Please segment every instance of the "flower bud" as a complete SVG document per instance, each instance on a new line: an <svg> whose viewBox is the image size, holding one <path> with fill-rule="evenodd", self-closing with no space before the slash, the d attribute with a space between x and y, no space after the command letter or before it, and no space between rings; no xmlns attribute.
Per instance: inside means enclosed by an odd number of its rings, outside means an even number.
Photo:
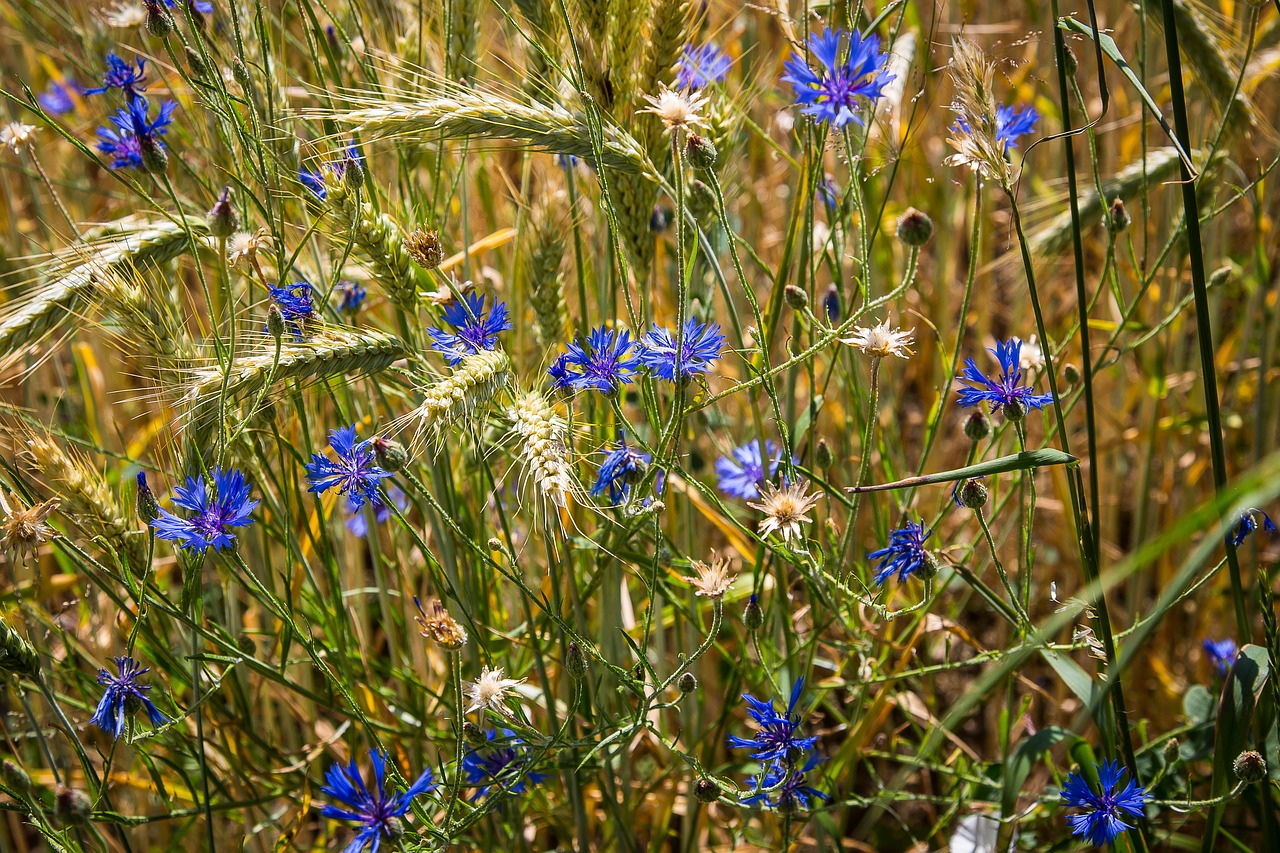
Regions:
<svg viewBox="0 0 1280 853"><path fill-rule="evenodd" d="M841 302L839 288L835 283L831 283L827 288L822 298L822 307L825 315L828 322L834 325L841 319Z"/></svg>
<svg viewBox="0 0 1280 853"><path fill-rule="evenodd" d="M162 142L152 132L136 136L143 168L148 172L154 174L162 174L166 172L169 160L167 152Z"/></svg>
<svg viewBox="0 0 1280 853"><path fill-rule="evenodd" d="M719 797L720 793L720 789L713 781L706 777L698 778L695 784L695 795L698 800L703 803L711 803L716 801Z"/></svg>
<svg viewBox="0 0 1280 853"><path fill-rule="evenodd" d="M689 132L686 144L686 153L693 168L700 171L709 171L713 169L718 159L718 151L710 140L695 133Z"/></svg>
<svg viewBox="0 0 1280 853"><path fill-rule="evenodd" d="M1180 755L1180 743L1176 737L1170 737L1165 742L1163 746L1163 757L1166 765L1171 765L1179 759Z"/></svg>
<svg viewBox="0 0 1280 853"><path fill-rule="evenodd" d="M928 242L932 235L934 226L929 216L916 208L912 207L907 209L898 220L896 233L899 240L908 247L917 248Z"/></svg>
<svg viewBox="0 0 1280 853"><path fill-rule="evenodd" d="M1074 76L1078 67L1078 59L1075 53L1069 44L1064 44L1065 69L1068 76Z"/></svg>
<svg viewBox="0 0 1280 853"><path fill-rule="evenodd" d="M1267 775L1267 769L1265 760L1261 754L1254 750L1247 750L1239 754L1234 761L1232 766L1233 772L1237 779L1243 783L1250 784L1262 781Z"/></svg>
<svg viewBox="0 0 1280 853"><path fill-rule="evenodd" d="M1217 269L1209 275L1207 287L1211 289L1219 287L1225 284L1230 280L1233 271L1231 265L1227 265Z"/></svg>
<svg viewBox="0 0 1280 853"><path fill-rule="evenodd" d="M257 645L254 639L247 634L242 633L237 638L237 648L244 654L251 657L255 655L257 651Z"/></svg>
<svg viewBox="0 0 1280 853"><path fill-rule="evenodd" d="M400 442L379 436L373 439L372 444L378 466L389 472L396 472L401 471L409 458L405 448Z"/></svg>
<svg viewBox="0 0 1280 853"><path fill-rule="evenodd" d="M1118 234L1126 230L1130 225L1132 220L1123 201L1120 197L1115 197L1109 206L1106 226L1109 232L1113 234Z"/></svg>
<svg viewBox="0 0 1280 853"><path fill-rule="evenodd" d="M808 307L808 297L804 290L797 286L789 284L784 287L784 298L789 306L793 309L799 311L803 310Z"/></svg>
<svg viewBox="0 0 1280 853"><path fill-rule="evenodd" d="M658 205L655 205L650 216L649 225L651 231L658 234L662 233L669 226L671 219L671 213L668 209Z"/></svg>
<svg viewBox="0 0 1280 853"><path fill-rule="evenodd" d="M383 830L390 840L395 842L405 834L406 828L402 818L392 816L386 819L383 825Z"/></svg>
<svg viewBox="0 0 1280 853"><path fill-rule="evenodd" d="M695 676L691 673L685 672L679 678L677 682L678 688L681 694L688 695L694 692L697 688L697 681Z"/></svg>
<svg viewBox="0 0 1280 853"><path fill-rule="evenodd" d="M646 681L646 671L642 662L638 662L633 666L632 675L635 680L642 683Z"/></svg>
<svg viewBox="0 0 1280 853"><path fill-rule="evenodd" d="M285 322L283 314L279 306L273 301L268 308L267 324L267 330L271 337L278 342L282 339L285 331Z"/></svg>
<svg viewBox="0 0 1280 853"><path fill-rule="evenodd" d="M958 487L956 493L956 500L959 505L974 510L982 508L988 501L989 493L987 488L980 478L971 478L962 482Z"/></svg>
<svg viewBox="0 0 1280 853"><path fill-rule="evenodd" d="M493 551L502 551L503 549L501 541L496 537L492 537L487 540L487 547Z"/></svg>
<svg viewBox="0 0 1280 853"><path fill-rule="evenodd" d="M230 200L230 187L224 187L215 203L206 214L206 222L210 233L214 238L223 239L228 238L238 230L240 225L240 218Z"/></svg>
<svg viewBox="0 0 1280 853"><path fill-rule="evenodd" d="M64 786L59 786L56 790L55 794L54 815L57 820L66 825L80 825L87 822L92 812L92 803L89 797L82 791Z"/></svg>
<svg viewBox="0 0 1280 853"><path fill-rule="evenodd" d="M748 602L743 612L743 621L746 628L753 633L757 631L763 626L764 618L763 612L758 601L758 595L754 593L749 597Z"/></svg>
<svg viewBox="0 0 1280 853"><path fill-rule="evenodd" d="M342 177L347 188L353 192L358 191L364 187L366 180L366 171L360 159L352 153L348 152L342 164Z"/></svg>
<svg viewBox="0 0 1280 853"><path fill-rule="evenodd" d="M1027 405L1018 399L1013 399L1000 408L1006 420L1016 423L1022 421L1025 417L1028 411Z"/></svg>
<svg viewBox="0 0 1280 853"><path fill-rule="evenodd" d="M200 54L193 48L188 45L185 49L186 57L192 78L199 79L207 77L208 68Z"/></svg>
<svg viewBox="0 0 1280 853"><path fill-rule="evenodd" d="M988 437L991 432L991 425L990 420L986 413L979 409L972 412L966 420L963 427L966 437L975 442L980 441Z"/></svg>
<svg viewBox="0 0 1280 853"><path fill-rule="evenodd" d="M139 520L148 527L161 514L157 499L147 483L145 471L139 471L136 478L137 486L137 495L136 510Z"/></svg>
<svg viewBox="0 0 1280 853"><path fill-rule="evenodd" d="M815 448L814 459L818 468L824 470L830 467L834 461L834 456L829 446L824 437L820 437Z"/></svg>
<svg viewBox="0 0 1280 853"><path fill-rule="evenodd" d="M580 645L577 641L571 641L568 646L568 650L565 663L566 669L572 678L576 680L581 680L586 675L587 669L587 661Z"/></svg>
<svg viewBox="0 0 1280 853"><path fill-rule="evenodd" d="M247 95L252 91L252 79L247 65L237 56L232 58L231 63L231 68L233 77Z"/></svg>
<svg viewBox="0 0 1280 853"><path fill-rule="evenodd" d="M925 579L931 579L936 576L941 564L939 559L934 551L928 550L924 552L922 565L920 570L920 576Z"/></svg>
<svg viewBox="0 0 1280 853"><path fill-rule="evenodd" d="M32 789L32 782L25 769L11 760L5 759L0 765L0 778L8 788L20 794L29 794Z"/></svg>
<svg viewBox="0 0 1280 853"><path fill-rule="evenodd" d="M1069 363L1063 366L1063 379L1070 385L1075 385L1080 381L1081 377L1079 369L1073 363Z"/></svg>
<svg viewBox="0 0 1280 853"><path fill-rule="evenodd" d="M146 17L146 26L149 33L157 38L166 38L173 30L173 24L170 15L159 0L145 0Z"/></svg>
<svg viewBox="0 0 1280 853"><path fill-rule="evenodd" d="M439 268L443 259L443 251L438 232L433 230L429 231L419 228L404 237L404 246L411 259L425 270L431 271Z"/></svg>

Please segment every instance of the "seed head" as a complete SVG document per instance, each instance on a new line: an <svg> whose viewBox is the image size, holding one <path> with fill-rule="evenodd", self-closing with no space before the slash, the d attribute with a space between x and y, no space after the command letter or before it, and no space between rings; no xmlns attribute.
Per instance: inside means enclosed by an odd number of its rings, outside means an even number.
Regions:
<svg viewBox="0 0 1280 853"><path fill-rule="evenodd" d="M736 576L730 569L730 562L727 558L718 556L714 550L710 554L709 563L695 561L692 565L696 575L684 577L694 588L697 595L717 599L721 598L731 585Z"/></svg>
<svg viewBox="0 0 1280 853"><path fill-rule="evenodd" d="M786 543L793 538L802 539L801 524L813 521L806 514L821 498L821 494L807 495L808 483L797 481L780 489L770 481L761 486L761 500L753 502L748 502L748 506L761 511L765 516L760 523L758 529L760 536L766 537L773 532L778 532Z"/></svg>
<svg viewBox="0 0 1280 853"><path fill-rule="evenodd" d="M17 497L13 496L14 504L12 508L1 490L0 492L0 509L4 510L5 518L0 523L0 549L15 559L22 556L34 557L41 545L56 535L56 531L46 523L48 518L58 507L60 502L58 498L52 498L24 510L17 502Z"/></svg>
<svg viewBox="0 0 1280 853"><path fill-rule="evenodd" d="M893 327L886 321L869 328L856 326L851 337L841 339L843 343L854 347L875 358L883 358L887 356L895 356L908 359L913 353L910 347L914 342L913 330L902 331Z"/></svg>
<svg viewBox="0 0 1280 853"><path fill-rule="evenodd" d="M507 698L507 692L516 685L523 683L524 679L504 679L504 667L492 668L482 667L481 675L465 687L470 703L466 709L466 713L488 709L508 717L511 713L504 703Z"/></svg>
<svg viewBox="0 0 1280 853"><path fill-rule="evenodd" d="M420 628L420 632L423 637L450 651L458 651L466 645L468 638L466 630L450 616L442 603L437 599L429 599L425 609L415 596L414 602L420 614L414 617Z"/></svg>
<svg viewBox="0 0 1280 853"><path fill-rule="evenodd" d="M433 230L429 231L419 228L406 235L403 242L406 250L412 260L425 270L431 271L439 268L443 259L443 251L438 231Z"/></svg>
<svg viewBox="0 0 1280 853"><path fill-rule="evenodd" d="M35 136L39 129L35 126L20 122L12 121L0 128L0 145L10 148L12 152L16 154L32 145L35 140Z"/></svg>
<svg viewBox="0 0 1280 853"><path fill-rule="evenodd" d="M653 114L659 118L667 132L682 130L690 130L694 127L706 128L706 123L700 112L707 104L705 95L695 91L673 90L661 83L657 96L645 96L645 101L650 105L639 112Z"/></svg>

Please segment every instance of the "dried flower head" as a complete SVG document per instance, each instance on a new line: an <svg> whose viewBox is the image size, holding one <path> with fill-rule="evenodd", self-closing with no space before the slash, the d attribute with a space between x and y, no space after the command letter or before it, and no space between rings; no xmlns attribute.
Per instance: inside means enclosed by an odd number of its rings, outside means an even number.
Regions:
<svg viewBox="0 0 1280 853"><path fill-rule="evenodd" d="M759 510L765 515L757 528L763 538L776 531L780 534L784 542L788 542L793 538L801 539L801 524L813 521L805 514L821 499L819 494L807 495L808 482L798 481L779 488L771 482L766 482L761 488L761 500L747 503L749 507Z"/></svg>
<svg viewBox="0 0 1280 853"><path fill-rule="evenodd" d="M878 358L889 356L895 356L906 359L913 354L910 348L914 341L913 330L903 331L892 327L887 320L869 328L855 325L853 334L849 337L841 339L843 343L859 349L865 354Z"/></svg>
<svg viewBox="0 0 1280 853"><path fill-rule="evenodd" d="M709 563L696 561L691 565L695 572L695 576L683 576L685 580L693 586L697 595L717 599L722 597L734 581L736 574L730 570L730 562L728 558L720 556L712 549Z"/></svg>
<svg viewBox="0 0 1280 853"><path fill-rule="evenodd" d="M24 509L11 507L3 492L0 490L0 508L5 512L5 518L0 524L0 550L14 556L30 555L34 556L40 545L57 534L46 522L59 505L59 499L53 498ZM17 506L16 496L13 503Z"/></svg>
<svg viewBox="0 0 1280 853"><path fill-rule="evenodd" d="M404 237L404 246L410 257L422 268L429 271L439 268L443 259L443 250L438 231L429 231L419 228Z"/></svg>
<svg viewBox="0 0 1280 853"><path fill-rule="evenodd" d="M504 679L504 668L500 667L491 669L487 666L482 668L482 673L475 681L466 685L467 696L470 701L465 713L480 710L489 709L508 717L510 713L504 704L509 690L516 685L523 683L525 679Z"/></svg>
<svg viewBox="0 0 1280 853"><path fill-rule="evenodd" d="M700 113L707 103L706 96L696 91L686 91L669 89L665 84L661 84L657 96L645 96L645 100L650 106L639 111L643 113L650 113L658 117L668 132L708 126Z"/></svg>
<svg viewBox="0 0 1280 853"><path fill-rule="evenodd" d="M129 28L138 27L146 23L148 18L147 10L143 4L138 2L121 2L117 1L110 7L102 10L102 20L109 26L117 28Z"/></svg>
<svg viewBox="0 0 1280 853"><path fill-rule="evenodd" d="M258 253L269 251L274 248L274 239L265 228L260 228L252 234L245 232L240 232L233 234L227 243L227 261L232 266L239 266L242 262L263 277L258 259Z"/></svg>
<svg viewBox="0 0 1280 853"><path fill-rule="evenodd" d="M419 612L414 618L420 628L421 636L450 651L457 651L467 644L468 638L466 630L452 618L440 600L433 598L428 601L425 609L416 596L414 602Z"/></svg>
<svg viewBox="0 0 1280 853"><path fill-rule="evenodd" d="M12 121L0 128L0 144L11 149L16 154L22 149L28 147L34 143L35 135L38 131L37 127L17 121Z"/></svg>

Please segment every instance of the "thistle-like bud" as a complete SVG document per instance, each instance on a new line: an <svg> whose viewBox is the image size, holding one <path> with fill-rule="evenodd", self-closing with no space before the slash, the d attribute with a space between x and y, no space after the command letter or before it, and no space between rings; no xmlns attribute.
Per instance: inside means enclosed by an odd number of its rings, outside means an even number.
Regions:
<svg viewBox="0 0 1280 853"><path fill-rule="evenodd" d="M935 552L927 549L924 553L920 574L923 579L931 579L936 576L941 564Z"/></svg>
<svg viewBox="0 0 1280 853"><path fill-rule="evenodd" d="M29 794L32 789L32 782L30 777L22 767L11 760L7 759L0 763L0 778L8 788L20 794Z"/></svg>
<svg viewBox="0 0 1280 853"><path fill-rule="evenodd" d="M1163 745L1163 757L1166 765L1171 765L1179 759L1180 755L1180 743L1176 737L1169 737Z"/></svg>
<svg viewBox="0 0 1280 853"><path fill-rule="evenodd" d="M1211 289L1225 285L1232 275L1233 271L1231 265L1226 265L1217 269L1209 275L1207 287Z"/></svg>
<svg viewBox="0 0 1280 853"><path fill-rule="evenodd" d="M566 669L572 678L579 680L586 676L587 666L586 658L579 643L576 641L569 642L565 663Z"/></svg>
<svg viewBox="0 0 1280 853"><path fill-rule="evenodd" d="M252 79L247 65L238 56L232 58L231 63L232 76L246 94L252 92Z"/></svg>
<svg viewBox="0 0 1280 853"><path fill-rule="evenodd" d="M815 463L819 469L824 470L830 467L834 461L834 456L829 446L824 437L820 437L816 445L814 456Z"/></svg>
<svg viewBox="0 0 1280 853"><path fill-rule="evenodd" d="M468 721L463 722L462 734L465 741L474 746L484 745L487 741L483 728L474 722Z"/></svg>
<svg viewBox="0 0 1280 853"><path fill-rule="evenodd" d="M695 795L698 800L703 803L711 803L716 801L720 795L720 789L713 781L705 777L698 779L695 785Z"/></svg>
<svg viewBox="0 0 1280 853"><path fill-rule="evenodd" d="M342 177L347 188L353 192L358 191L364 187L366 180L366 170L360 159L349 151L342 164Z"/></svg>
<svg viewBox="0 0 1280 853"><path fill-rule="evenodd" d="M1075 53L1069 44L1064 44L1065 69L1068 76L1074 76L1078 68L1078 59Z"/></svg>
<svg viewBox="0 0 1280 853"><path fill-rule="evenodd" d="M146 20L146 26L149 33L158 38L164 38L171 34L173 30L172 19L160 0L145 0Z"/></svg>
<svg viewBox="0 0 1280 853"><path fill-rule="evenodd" d="M411 259L424 269L430 271L439 268L443 259L443 251L438 232L433 230L429 231L419 228L404 237L404 246Z"/></svg>
<svg viewBox="0 0 1280 853"><path fill-rule="evenodd" d="M266 325L268 333L278 342L282 339L285 331L285 320L282 312L279 306L273 301L268 308Z"/></svg>
<svg viewBox="0 0 1280 853"><path fill-rule="evenodd" d="M822 299L822 307L825 315L828 322L834 325L839 321L841 317L842 310L839 288L833 281L827 288Z"/></svg>
<svg viewBox="0 0 1280 853"><path fill-rule="evenodd" d="M748 602L743 612L743 621L746 628L753 633L757 631L763 626L764 618L763 612L759 603L757 594L753 593L749 598Z"/></svg>
<svg viewBox="0 0 1280 853"><path fill-rule="evenodd" d="M991 432L991 422L986 413L979 409L972 412L966 420L963 427L966 437L975 442L980 441L988 437Z"/></svg>
<svg viewBox="0 0 1280 853"><path fill-rule="evenodd" d="M60 786L56 789L55 796L54 816L57 820L65 825L81 825L87 822L92 812L92 803L89 797L82 791L64 786Z"/></svg>
<svg viewBox="0 0 1280 853"><path fill-rule="evenodd" d="M1106 224L1108 231L1113 234L1118 234L1128 229L1132 221L1123 200L1117 196L1110 204Z"/></svg>
<svg viewBox="0 0 1280 853"><path fill-rule="evenodd" d="M717 149L710 140L695 133L689 132L686 144L686 153L689 161L693 168L700 171L711 171L716 164L718 157Z"/></svg>
<svg viewBox="0 0 1280 853"><path fill-rule="evenodd" d="M375 452L375 458L379 466L385 470L393 473L402 470L408 459L408 454L404 446L398 441L379 436L372 439L372 445Z"/></svg>
<svg viewBox="0 0 1280 853"><path fill-rule="evenodd" d="M681 694L688 695L693 693L697 688L697 679L692 673L686 672L681 675L677 681L678 688Z"/></svg>
<svg viewBox="0 0 1280 853"><path fill-rule="evenodd" d="M162 143L154 134L146 133L137 136L139 152L143 167L148 172L154 174L162 174L166 172L169 160L167 152Z"/></svg>
<svg viewBox="0 0 1280 853"><path fill-rule="evenodd" d="M964 507L976 510L986 505L990 494L985 484L978 478L972 478L963 482L956 491L957 501Z"/></svg>
<svg viewBox="0 0 1280 853"><path fill-rule="evenodd" d="M154 520L160 516L160 509L156 498L147 481L145 471L139 471L136 478L137 486L137 497L136 508L137 516L144 526L149 526Z"/></svg>
<svg viewBox="0 0 1280 853"><path fill-rule="evenodd" d="M1081 375L1078 367L1071 363L1069 363L1063 366L1063 379L1070 385L1075 385L1080 381Z"/></svg>
<svg viewBox="0 0 1280 853"><path fill-rule="evenodd" d="M421 636L449 651L460 651L468 641L468 633L448 612L441 601L433 598L429 600L426 607L415 597L414 602L419 612L414 618L419 626Z"/></svg>
<svg viewBox="0 0 1280 853"><path fill-rule="evenodd" d="M236 644L239 651L246 655L251 657L255 655L257 651L257 645L253 638L247 634L241 633L237 638Z"/></svg>
<svg viewBox="0 0 1280 853"><path fill-rule="evenodd" d="M240 218L238 214L230 200L230 187L225 187L221 192L217 200L207 213L206 220L211 236L220 239L228 238L240 228Z"/></svg>
<svg viewBox="0 0 1280 853"><path fill-rule="evenodd" d="M186 58L192 77L198 79L203 78L207 76L208 68L200 54L195 49L188 45L185 49Z"/></svg>
<svg viewBox="0 0 1280 853"><path fill-rule="evenodd" d="M1232 766L1233 772L1237 779L1245 784L1251 784L1262 781L1267 775L1267 769L1265 759L1257 750L1247 750L1239 754L1234 761Z"/></svg>
<svg viewBox="0 0 1280 853"><path fill-rule="evenodd" d="M406 828L402 819L397 817L390 817L383 823L383 830L392 842L396 842L406 833Z"/></svg>
<svg viewBox="0 0 1280 853"><path fill-rule="evenodd" d="M789 306L794 310L801 311L808 307L808 297L804 290L797 286L789 284L784 287L784 298Z"/></svg>
<svg viewBox="0 0 1280 853"><path fill-rule="evenodd" d="M503 549L501 540L496 537L492 537L487 540L487 547L493 551L502 551Z"/></svg>
<svg viewBox="0 0 1280 853"><path fill-rule="evenodd" d="M1016 423L1022 421L1025 417L1028 411L1027 405L1018 399L1013 399L1000 408L1006 420Z"/></svg>
<svg viewBox="0 0 1280 853"><path fill-rule="evenodd" d="M934 227L930 217L918 209L912 207L907 209L898 220L896 233L899 240L908 247L917 248L928 242L932 235Z"/></svg>

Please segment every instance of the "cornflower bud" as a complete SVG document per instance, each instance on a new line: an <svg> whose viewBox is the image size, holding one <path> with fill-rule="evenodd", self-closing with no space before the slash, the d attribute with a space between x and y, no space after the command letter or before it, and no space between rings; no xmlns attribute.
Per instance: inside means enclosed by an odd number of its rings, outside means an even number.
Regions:
<svg viewBox="0 0 1280 853"><path fill-rule="evenodd" d="M898 220L896 233L898 238L903 244L913 248L921 247L931 238L934 227L929 216L916 208L912 207L907 209Z"/></svg>

